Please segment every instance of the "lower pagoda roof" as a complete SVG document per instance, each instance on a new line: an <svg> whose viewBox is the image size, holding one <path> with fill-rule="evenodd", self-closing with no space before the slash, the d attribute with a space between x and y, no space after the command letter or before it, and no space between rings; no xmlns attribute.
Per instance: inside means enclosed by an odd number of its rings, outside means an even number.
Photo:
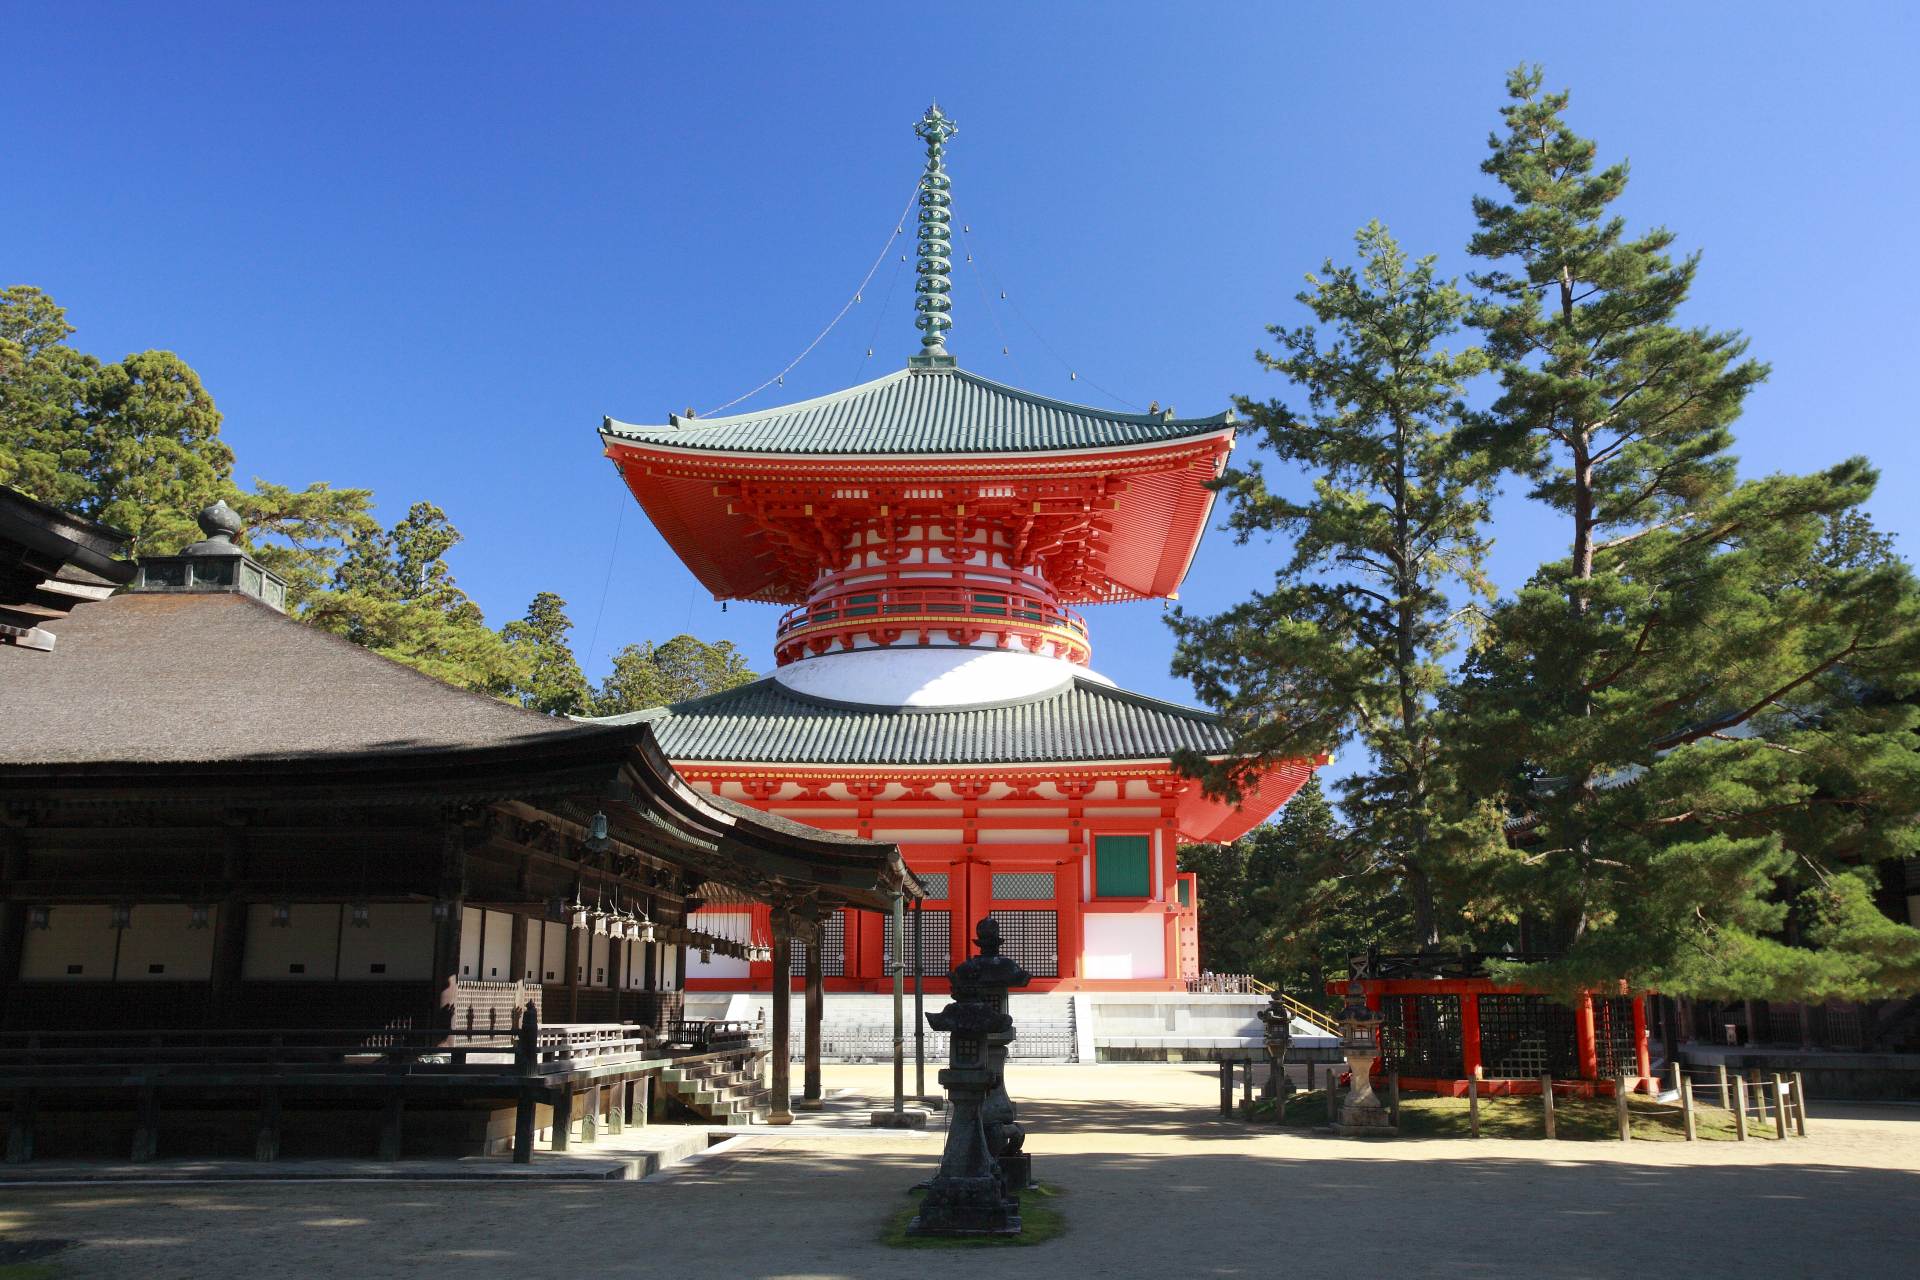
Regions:
<svg viewBox="0 0 1920 1280"><path fill-rule="evenodd" d="M1035 696L1000 702L956 706L906 707L834 701L795 691L773 677L698 699L610 718L614 722L646 721L668 757L678 762L955 767L1167 760L1182 748L1216 755L1228 750L1232 737L1216 715L1074 676L1062 686Z"/></svg>

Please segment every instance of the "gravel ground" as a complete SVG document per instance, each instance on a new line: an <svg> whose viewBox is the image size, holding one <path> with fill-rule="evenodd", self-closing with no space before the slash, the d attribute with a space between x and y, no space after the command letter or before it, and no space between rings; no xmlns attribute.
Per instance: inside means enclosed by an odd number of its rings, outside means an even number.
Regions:
<svg viewBox="0 0 1920 1280"><path fill-rule="evenodd" d="M1375 1276L1588 1276L1680 1271L1691 1277L1912 1276L1920 1271L1920 1108L1814 1105L1808 1140L1686 1144L1432 1140L1372 1144L1258 1130L1214 1118L1218 1087L1208 1070L1182 1066L1016 1067L1011 1077L1041 1178L1062 1188L1067 1234L1033 1250L896 1252L874 1242L881 1223L938 1157L938 1135L916 1139L857 1131L775 1131L643 1183L342 1183L0 1188L0 1238L77 1240L57 1258L61 1276L158 1280L272 1276L392 1277L442 1269L467 1277L867 1278L977 1276L984 1264L1032 1275L1175 1278L1359 1271ZM883 1068L828 1066L828 1086L884 1092Z"/></svg>

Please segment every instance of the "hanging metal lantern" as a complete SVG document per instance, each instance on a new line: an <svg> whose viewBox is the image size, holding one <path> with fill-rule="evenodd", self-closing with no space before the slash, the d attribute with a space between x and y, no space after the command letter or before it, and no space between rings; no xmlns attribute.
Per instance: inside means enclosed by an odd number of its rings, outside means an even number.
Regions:
<svg viewBox="0 0 1920 1280"><path fill-rule="evenodd" d="M273 927L290 927L291 904L283 901L273 904L270 911L269 924Z"/></svg>
<svg viewBox="0 0 1920 1280"><path fill-rule="evenodd" d="M45 930L50 929L50 907L43 905L35 905L28 908L28 927L37 930Z"/></svg>
<svg viewBox="0 0 1920 1280"><path fill-rule="evenodd" d="M125 904L116 904L110 908L110 916L109 920L110 928L117 930L123 930L129 928L131 923L131 907Z"/></svg>
<svg viewBox="0 0 1920 1280"><path fill-rule="evenodd" d="M203 930L210 927L212 911L211 905L206 903L196 903L191 905L187 927L191 930Z"/></svg>
<svg viewBox="0 0 1920 1280"><path fill-rule="evenodd" d="M370 905L362 900L349 904L349 923L356 928L370 928Z"/></svg>

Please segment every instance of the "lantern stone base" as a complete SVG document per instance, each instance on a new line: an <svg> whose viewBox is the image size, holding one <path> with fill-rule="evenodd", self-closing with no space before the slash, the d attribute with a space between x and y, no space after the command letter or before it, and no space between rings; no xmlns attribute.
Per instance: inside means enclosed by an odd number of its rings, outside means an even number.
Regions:
<svg viewBox="0 0 1920 1280"><path fill-rule="evenodd" d="M1032 1157L1025 1153L1001 1155L998 1160L1007 1187L1015 1192L1032 1186Z"/></svg>
<svg viewBox="0 0 1920 1280"><path fill-rule="evenodd" d="M870 1113L870 1127L905 1129L926 1129L931 1114L923 1107L908 1106L897 1113L890 1108L875 1110Z"/></svg>
<svg viewBox="0 0 1920 1280"><path fill-rule="evenodd" d="M955 1177L942 1175L935 1178L918 1214L911 1220L907 1228L908 1235L958 1236L981 1235L1009 1236L1019 1234L1023 1230L1017 1199L1006 1198L1004 1184L999 1177Z"/></svg>
<svg viewBox="0 0 1920 1280"><path fill-rule="evenodd" d="M1334 1133L1341 1136L1368 1137L1397 1137L1397 1128L1391 1122L1387 1112L1374 1095L1369 1095L1357 1102L1350 1101L1342 1106L1338 1121L1330 1127Z"/></svg>

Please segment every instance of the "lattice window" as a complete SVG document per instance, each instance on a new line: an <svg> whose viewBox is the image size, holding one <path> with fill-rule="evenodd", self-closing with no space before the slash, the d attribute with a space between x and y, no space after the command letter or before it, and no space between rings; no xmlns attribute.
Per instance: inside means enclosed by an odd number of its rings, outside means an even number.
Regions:
<svg viewBox="0 0 1920 1280"><path fill-rule="evenodd" d="M844 913L836 911L823 922L820 933L823 978L845 976L845 930ZM790 973L796 976L805 976L805 947L796 939L791 946Z"/></svg>
<svg viewBox="0 0 1920 1280"><path fill-rule="evenodd" d="M1635 1040L1633 1011L1636 998L1592 996L1591 1000L1594 1019L1597 1072L1599 1078L1615 1080L1624 1075L1637 1075L1639 1070L1638 1047Z"/></svg>
<svg viewBox="0 0 1920 1280"><path fill-rule="evenodd" d="M925 887L927 895L930 899L945 899L949 897L949 872L922 872L916 874Z"/></svg>
<svg viewBox="0 0 1920 1280"><path fill-rule="evenodd" d="M1483 1073L1489 1078L1522 1079L1548 1074L1567 1080L1579 1077L1573 1011L1540 995L1484 994L1478 996Z"/></svg>
<svg viewBox="0 0 1920 1280"><path fill-rule="evenodd" d="M1055 876L1051 873L994 873L991 878L991 891L993 899L1000 901L1013 900L1052 900L1055 895Z"/></svg>
<svg viewBox="0 0 1920 1280"><path fill-rule="evenodd" d="M944 909L923 909L921 960L924 976L945 977L950 969L951 929L951 913ZM894 918L889 914L884 917L883 952L883 972L889 974L895 953ZM907 949L905 974L910 978L914 972L912 946L915 930L913 913L909 910L906 925Z"/></svg>
<svg viewBox="0 0 1920 1280"><path fill-rule="evenodd" d="M989 915L1000 924L1003 943L1002 954L1012 958L1035 977L1057 977L1059 973L1057 915L1054 910L993 910Z"/></svg>
<svg viewBox="0 0 1920 1280"><path fill-rule="evenodd" d="M1455 1080L1464 1076L1464 1063L1460 998L1455 995L1433 995L1425 996L1388 996L1382 1002L1381 1056L1385 1067L1406 1076Z"/></svg>

